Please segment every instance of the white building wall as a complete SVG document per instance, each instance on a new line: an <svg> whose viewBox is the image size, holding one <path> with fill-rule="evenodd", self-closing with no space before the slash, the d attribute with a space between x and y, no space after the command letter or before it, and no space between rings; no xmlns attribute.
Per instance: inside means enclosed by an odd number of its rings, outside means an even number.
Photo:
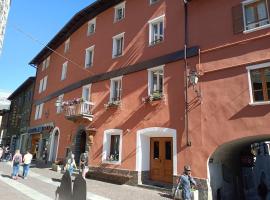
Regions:
<svg viewBox="0 0 270 200"><path fill-rule="evenodd" d="M3 46L4 37L7 21L11 1L9 0L0 0L0 54L1 54Z"/></svg>

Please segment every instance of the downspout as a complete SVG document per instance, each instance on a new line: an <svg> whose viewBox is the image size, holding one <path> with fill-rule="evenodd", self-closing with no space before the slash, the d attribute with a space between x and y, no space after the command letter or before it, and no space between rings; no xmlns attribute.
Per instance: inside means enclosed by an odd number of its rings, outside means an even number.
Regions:
<svg viewBox="0 0 270 200"><path fill-rule="evenodd" d="M184 4L184 38L185 42L184 47L184 54L185 72L185 109L185 124L186 142L187 146L191 146L191 142L189 138L189 123L188 106L188 66L187 55L188 41L189 43L188 34L188 0L183 0Z"/></svg>

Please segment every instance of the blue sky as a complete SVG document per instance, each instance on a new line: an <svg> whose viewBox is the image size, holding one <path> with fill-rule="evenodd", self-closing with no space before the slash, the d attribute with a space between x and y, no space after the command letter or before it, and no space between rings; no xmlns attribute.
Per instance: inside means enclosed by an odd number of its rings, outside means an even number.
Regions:
<svg viewBox="0 0 270 200"><path fill-rule="evenodd" d="M75 14L82 9L91 4L95 0L13 0L9 14L5 37L3 50L0 56L0 70L1 74L0 83L0 96L6 96L12 92L30 76L35 76L35 69L27 64L39 53L39 52L43 47L17 30L17 27L46 45L56 34L71 18Z"/></svg>

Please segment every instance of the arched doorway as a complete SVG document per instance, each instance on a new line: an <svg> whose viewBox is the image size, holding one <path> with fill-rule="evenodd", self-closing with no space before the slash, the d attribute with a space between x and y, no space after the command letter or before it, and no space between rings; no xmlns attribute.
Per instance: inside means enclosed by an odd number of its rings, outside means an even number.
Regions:
<svg viewBox="0 0 270 200"><path fill-rule="evenodd" d="M85 153L86 149L87 141L87 135L85 131L83 130L81 130L81 132L80 130L76 136L75 141L75 146L74 151L75 159L76 163L79 163L79 160L81 153Z"/></svg>
<svg viewBox="0 0 270 200"><path fill-rule="evenodd" d="M267 179L267 183L270 187L270 161L269 148L270 146L267 141L270 141L270 135L261 135L263 136L258 136L242 138L237 140L231 141L222 145L218 147L215 151L210 157L208 163L209 174L208 175L210 182L212 193L213 200L225 199L238 200L249 200L260 199L258 195L258 187L260 180L260 174L264 171L268 171L266 175ZM264 148L266 144L267 148Z"/></svg>
<svg viewBox="0 0 270 200"><path fill-rule="evenodd" d="M52 161L53 162L57 160L57 156L59 143L60 136L60 132L59 128L55 128L52 133L50 148L49 162L50 161Z"/></svg>

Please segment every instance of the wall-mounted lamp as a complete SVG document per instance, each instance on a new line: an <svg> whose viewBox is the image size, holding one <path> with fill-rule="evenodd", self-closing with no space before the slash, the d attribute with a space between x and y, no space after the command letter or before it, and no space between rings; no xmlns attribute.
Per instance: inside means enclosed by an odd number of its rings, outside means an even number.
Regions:
<svg viewBox="0 0 270 200"><path fill-rule="evenodd" d="M62 100L61 99L57 99L55 103L55 105L56 107L60 107L62 104Z"/></svg>
<svg viewBox="0 0 270 200"><path fill-rule="evenodd" d="M192 70L188 73L190 74L188 76L190 84L193 85L194 88L195 84L196 86L199 80L199 74L196 72L198 71Z"/></svg>

